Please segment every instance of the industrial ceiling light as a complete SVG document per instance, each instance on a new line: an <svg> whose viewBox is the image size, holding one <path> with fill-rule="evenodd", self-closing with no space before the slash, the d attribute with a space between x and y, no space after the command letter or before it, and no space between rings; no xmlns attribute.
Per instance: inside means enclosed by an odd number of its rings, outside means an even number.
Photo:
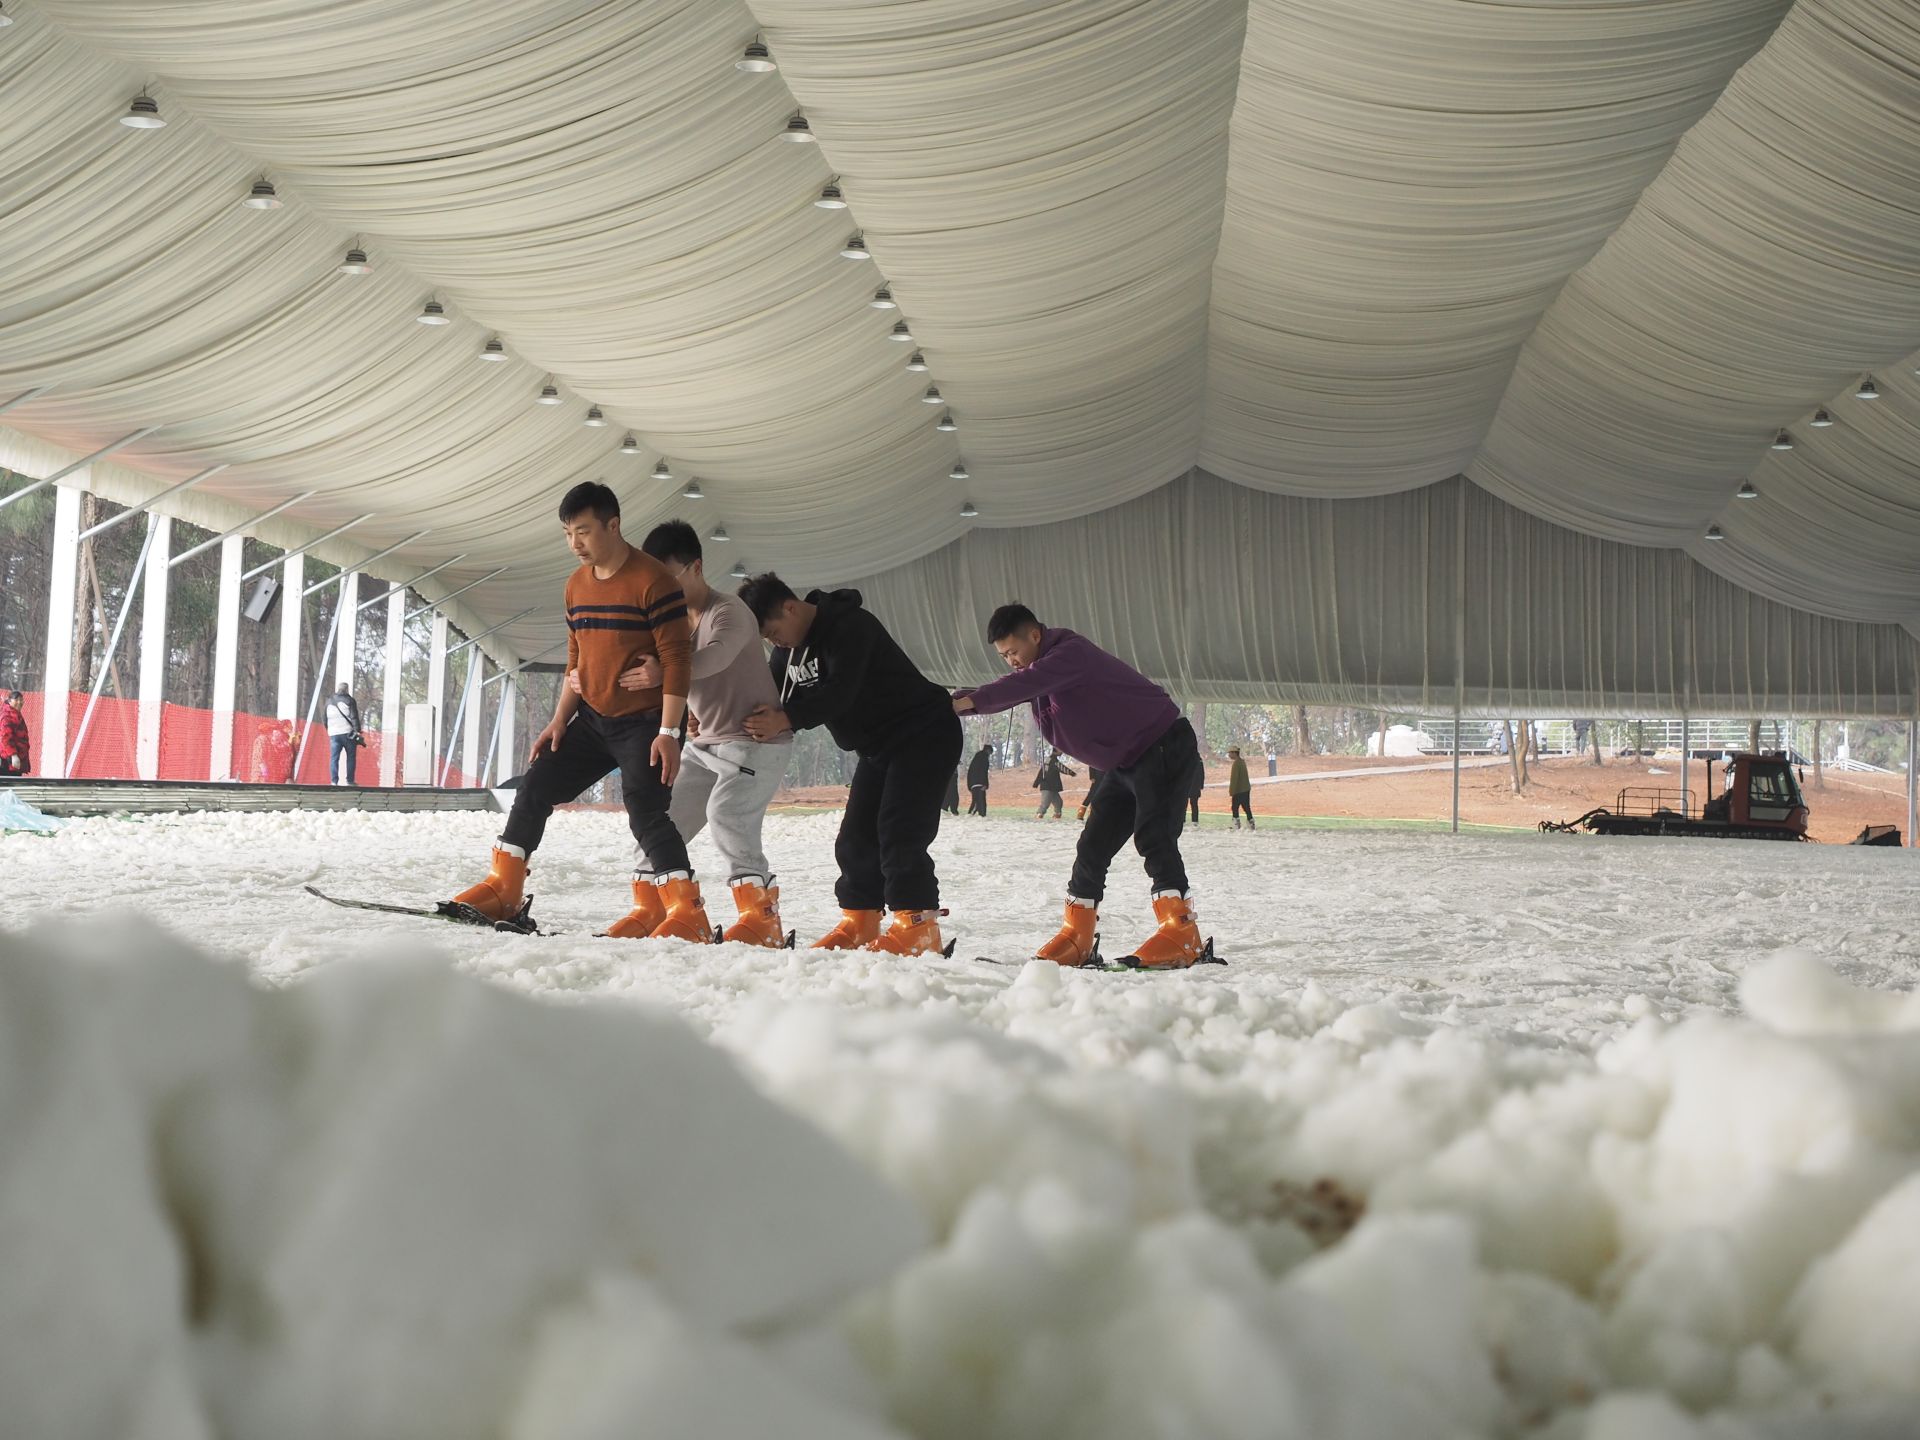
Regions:
<svg viewBox="0 0 1920 1440"><path fill-rule="evenodd" d="M370 273L372 268L366 252L356 244L348 250L338 268L339 273L358 276Z"/></svg>
<svg viewBox="0 0 1920 1440"><path fill-rule="evenodd" d="M816 207L829 210L847 209L848 205L838 184L831 181L824 185L818 198L813 202Z"/></svg>
<svg viewBox="0 0 1920 1440"><path fill-rule="evenodd" d="M629 434L624 439L619 449L620 454L630 456L641 454L641 449L635 437Z"/></svg>
<svg viewBox="0 0 1920 1440"><path fill-rule="evenodd" d="M1771 445L1771 449L1775 451L1791 451L1794 447L1794 443L1790 434L1787 430L1781 428L1778 432Z"/></svg>
<svg viewBox="0 0 1920 1440"><path fill-rule="evenodd" d="M682 493L683 498L690 501L700 501L705 498L704 491L697 477L690 480Z"/></svg>
<svg viewBox="0 0 1920 1440"><path fill-rule="evenodd" d="M282 204L272 183L263 178L253 183L249 194L242 202L245 207L263 210L281 208Z"/></svg>
<svg viewBox="0 0 1920 1440"><path fill-rule="evenodd" d="M1722 541L1725 537L1721 527L1716 524L1710 524L1705 533L1704 538L1709 541Z"/></svg>
<svg viewBox="0 0 1920 1440"><path fill-rule="evenodd" d="M808 120L802 115L796 114L788 120L781 138L793 143L816 143L816 138L812 133Z"/></svg>
<svg viewBox="0 0 1920 1440"><path fill-rule="evenodd" d="M755 74L770 73L777 70L777 64L770 55L770 51L763 41L757 39L745 47L742 57L736 61L736 69L742 73Z"/></svg>
<svg viewBox="0 0 1920 1440"><path fill-rule="evenodd" d="M892 295L890 287L883 285L876 289L873 297L869 303L872 308L883 310L897 309L897 304Z"/></svg>
<svg viewBox="0 0 1920 1440"><path fill-rule="evenodd" d="M144 91L131 101L127 112L119 118L119 123L129 128L144 130L164 128L167 123L160 114L158 104Z"/></svg>
<svg viewBox="0 0 1920 1440"><path fill-rule="evenodd" d="M935 426L937 431L948 433L957 431L959 427L956 420L948 410L942 416Z"/></svg>
<svg viewBox="0 0 1920 1440"><path fill-rule="evenodd" d="M870 259L871 253L861 234L856 233L844 244L839 253L843 258L859 261Z"/></svg>
<svg viewBox="0 0 1920 1440"><path fill-rule="evenodd" d="M603 428L608 424L600 407L596 405L590 406L584 421L585 426L595 428Z"/></svg>
<svg viewBox="0 0 1920 1440"><path fill-rule="evenodd" d="M979 512L973 502L968 500L963 502L960 511L961 518L973 518L977 517Z"/></svg>
<svg viewBox="0 0 1920 1440"><path fill-rule="evenodd" d="M673 478L668 462L662 457L656 464L652 472L652 479L664 482L670 482Z"/></svg>
<svg viewBox="0 0 1920 1440"><path fill-rule="evenodd" d="M925 373L929 368L928 364L920 351L916 350L910 357L905 368L909 373Z"/></svg>
<svg viewBox="0 0 1920 1440"><path fill-rule="evenodd" d="M937 386L931 384L923 394L922 399L923 403L934 405L943 404L943 398Z"/></svg>
<svg viewBox="0 0 1920 1440"><path fill-rule="evenodd" d="M442 305L436 299L430 299L424 306L421 314L416 317L418 323L429 326L444 326L451 323Z"/></svg>
<svg viewBox="0 0 1920 1440"><path fill-rule="evenodd" d="M5 14L3 5L0 5L0 28L3 28L14 23L11 17Z"/></svg>
<svg viewBox="0 0 1920 1440"><path fill-rule="evenodd" d="M1810 422L1812 428L1829 428L1835 423L1827 410L1822 408L1816 411Z"/></svg>
<svg viewBox="0 0 1920 1440"><path fill-rule="evenodd" d="M479 358L486 362L497 363L503 363L509 358L503 344L497 337L491 337L484 343L479 353Z"/></svg>
<svg viewBox="0 0 1920 1440"><path fill-rule="evenodd" d="M1876 383L1872 377L1868 376L1861 383L1854 396L1857 400L1875 400L1879 398L1879 393Z"/></svg>
<svg viewBox="0 0 1920 1440"><path fill-rule="evenodd" d="M957 481L964 481L971 478L963 460L956 463L950 472L949 479Z"/></svg>
<svg viewBox="0 0 1920 1440"><path fill-rule="evenodd" d="M912 343L913 337L905 319L896 322L890 331L889 339L896 342L905 343Z"/></svg>
<svg viewBox="0 0 1920 1440"><path fill-rule="evenodd" d="M1744 480L1736 493L1738 499L1747 500L1758 498L1759 492L1750 480Z"/></svg>
<svg viewBox="0 0 1920 1440"><path fill-rule="evenodd" d="M743 561L737 561L729 573L732 578L742 580L748 578L748 569Z"/></svg>
<svg viewBox="0 0 1920 1440"><path fill-rule="evenodd" d="M562 396L550 378L544 385L537 399L536 403L549 406L556 406L562 403Z"/></svg>
<svg viewBox="0 0 1920 1440"><path fill-rule="evenodd" d="M725 526L719 524L709 536L709 540L714 543L729 543L731 538Z"/></svg>

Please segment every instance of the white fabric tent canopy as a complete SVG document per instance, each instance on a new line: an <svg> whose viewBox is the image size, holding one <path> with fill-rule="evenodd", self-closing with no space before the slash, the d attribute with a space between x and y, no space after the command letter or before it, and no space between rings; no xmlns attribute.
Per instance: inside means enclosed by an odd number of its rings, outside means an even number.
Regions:
<svg viewBox="0 0 1920 1440"><path fill-rule="evenodd" d="M399 576L464 550L447 590L502 563L515 568L467 596L478 623L544 607L500 638L521 656L552 643L568 556L548 536L556 493L582 477L614 483L634 531L677 511L734 536L709 562L777 567L797 582L856 574L936 669L976 666L978 606L953 608L952 577L986 555L1075 554L1071 576L1007 574L1007 594L1080 584L1090 629L1158 674L1222 694L1431 695L1452 685L1452 600L1405 564L1440 552L1369 534L1461 505L1488 515L1484 625L1469 614L1469 685L1488 703L1561 697L1595 710L1692 700L1910 713L1920 606L1920 379L1920 11L1870 0L1626 0L1586 6L1382 0L935 0L878 8L862 0L547 0L501 7L454 0L9 0L0 42L0 223L9 261L0 314L0 402L46 387L6 416L20 453L80 454L147 424L163 427L114 460L154 489L218 462L230 466L181 506L255 508L317 490L290 518L316 534L364 510L363 555L430 525L433 533L380 568ZM1264 639L1245 620L1278 609L1243 547L1295 564L1306 516L1342 537ZM1178 525L1179 568L1155 565L1130 516ZM113 123L144 87L169 123L152 132ZM1373 635L1365 660L1316 638L1336 598L1342 637ZM1644 620L1665 588L1694 595L1693 621ZM764 33L780 71L744 76L731 63ZM1606 604L1632 655L1585 642ZM237 202L263 176L287 204L258 212ZM351 243L373 257L370 276L335 273ZM802 110L819 145L777 139ZM851 209L811 203L836 175ZM412 323L431 297L454 323ZM859 231L872 261L837 253ZM532 403L550 376L566 403ZM477 362L490 335L510 360ZM1882 398L1852 398L1869 371Z"/></svg>

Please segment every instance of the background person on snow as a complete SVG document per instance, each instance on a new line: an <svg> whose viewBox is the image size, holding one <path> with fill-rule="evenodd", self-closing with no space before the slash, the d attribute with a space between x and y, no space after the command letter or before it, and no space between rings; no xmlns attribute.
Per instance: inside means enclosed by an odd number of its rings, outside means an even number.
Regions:
<svg viewBox="0 0 1920 1440"><path fill-rule="evenodd" d="M1028 607L1015 603L1002 606L991 615L986 636L1014 672L977 689L955 692L954 710L991 715L1031 702L1042 736L1058 749L1104 771L1093 809L1079 837L1062 930L1036 952L1036 957L1074 966L1086 964L1094 951L1097 912L1112 859L1130 834L1147 867L1158 928L1130 957L1143 968L1185 968L1201 956L1204 946L1195 920L1178 841L1190 796L1203 769L1193 729L1166 691L1070 629L1043 627Z"/></svg>
<svg viewBox="0 0 1920 1440"><path fill-rule="evenodd" d="M326 728L330 745L329 772L331 783L341 785L342 757L344 756L345 785L354 785L356 781L358 748L365 743L361 730L361 716L348 682L342 681L326 703Z"/></svg>
<svg viewBox="0 0 1920 1440"><path fill-rule="evenodd" d="M824 724L838 746L857 755L835 851L841 873L835 891L844 919L813 948L865 948L905 955L941 950L938 881L929 848L937 833L944 792L960 756L962 730L945 691L922 676L877 618L862 608L858 590L811 591L804 602L776 575L766 574L745 581L738 594L757 619L762 636L777 646L769 662L780 704L757 709L745 722L750 734L764 742L786 732ZM893 911L891 927L881 935L882 907Z"/></svg>
<svg viewBox="0 0 1920 1440"><path fill-rule="evenodd" d="M1073 776L1076 772L1064 764L1056 752L1048 756L1036 775L1033 785L1040 793L1041 798L1036 818L1044 818L1050 807L1056 820L1063 817L1062 797L1064 789L1063 775Z"/></svg>
<svg viewBox="0 0 1920 1440"><path fill-rule="evenodd" d="M668 815L688 845L709 825L727 871L739 918L722 936L725 941L777 947L784 943L778 890L763 847L765 812L786 771L792 735L782 734L766 744L752 739L744 725L749 713L778 702L753 614L735 596L713 589L704 578L703 551L697 532L685 520L672 519L653 528L640 549L665 567L685 596L694 645L689 696L690 736L672 793ZM619 677L623 691L659 687L663 672L656 657L647 656ZM635 878L636 914L656 891ZM577 672L568 672L568 684L578 690ZM655 899L655 924L666 916Z"/></svg>
<svg viewBox="0 0 1920 1440"><path fill-rule="evenodd" d="M494 921L522 922L528 857L538 847L551 812L618 767L631 829L645 858L645 880L634 881L634 909L606 932L711 942L712 931L680 836L668 814L670 788L679 770L692 649L685 598L676 580L657 562L621 538L619 503L608 486L588 481L566 492L558 511L567 544L582 563L567 579L565 601L569 631L567 669L577 674L580 690L561 685L553 718L535 739L487 878L454 898ZM663 677L659 688L623 690L618 679L644 656L657 656Z"/></svg>
<svg viewBox="0 0 1920 1440"><path fill-rule="evenodd" d="M984 817L988 815L987 798L990 780L992 750L990 745L982 745L969 761L967 773L970 798L968 815Z"/></svg>

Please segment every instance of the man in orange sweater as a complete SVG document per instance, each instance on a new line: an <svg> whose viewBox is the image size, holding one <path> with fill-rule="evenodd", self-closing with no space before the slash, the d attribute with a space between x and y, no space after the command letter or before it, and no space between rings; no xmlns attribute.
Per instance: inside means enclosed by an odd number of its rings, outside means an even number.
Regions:
<svg viewBox="0 0 1920 1440"><path fill-rule="evenodd" d="M450 902L510 928L530 929L524 892L528 858L540 842L550 813L618 767L629 821L646 863L633 883L633 910L606 931L613 936L673 938L709 943L714 938L682 838L668 814L671 788L679 769L693 648L685 601L678 583L662 565L621 538L619 501L604 484L586 482L568 490L558 510L569 547L582 563L568 579L565 595L569 634L567 668L578 675L579 691L562 684L553 717L536 738L509 817L494 850L489 876ZM654 688L622 690L618 677L647 656L657 657L662 681Z"/></svg>

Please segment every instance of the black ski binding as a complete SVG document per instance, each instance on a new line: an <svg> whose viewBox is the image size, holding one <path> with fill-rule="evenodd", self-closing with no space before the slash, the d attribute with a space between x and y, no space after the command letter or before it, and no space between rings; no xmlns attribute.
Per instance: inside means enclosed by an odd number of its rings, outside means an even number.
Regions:
<svg viewBox="0 0 1920 1440"><path fill-rule="evenodd" d="M1228 962L1216 955L1212 936L1205 940L1201 953L1187 966L1178 968L1189 969L1200 965L1215 964L1224 965ZM1139 971L1145 968L1140 965L1137 955L1129 955L1119 959L1115 965L1102 967L1109 969L1123 969ZM1172 968L1170 967L1152 967L1156 969Z"/></svg>

